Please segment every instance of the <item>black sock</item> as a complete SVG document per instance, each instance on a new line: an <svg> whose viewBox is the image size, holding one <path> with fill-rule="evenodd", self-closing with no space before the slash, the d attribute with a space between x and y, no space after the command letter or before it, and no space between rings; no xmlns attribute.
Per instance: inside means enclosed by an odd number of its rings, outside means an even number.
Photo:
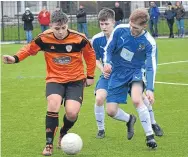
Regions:
<svg viewBox="0 0 188 157"><path fill-rule="evenodd" d="M64 125L63 126L60 130L60 135L62 136L67 133L68 130L72 128L72 127L75 123L77 120L77 119L73 122L67 119L66 116L67 115L64 115L63 120Z"/></svg>
<svg viewBox="0 0 188 157"><path fill-rule="evenodd" d="M48 112L47 110L46 121L46 144L53 144L53 140L58 128L58 113L56 112Z"/></svg>

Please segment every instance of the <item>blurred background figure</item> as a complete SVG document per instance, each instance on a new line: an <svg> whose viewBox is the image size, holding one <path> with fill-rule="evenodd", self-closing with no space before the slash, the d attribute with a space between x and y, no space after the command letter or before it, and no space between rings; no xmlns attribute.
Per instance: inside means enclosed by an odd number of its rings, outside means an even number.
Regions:
<svg viewBox="0 0 188 157"><path fill-rule="evenodd" d="M174 38L173 27L174 22L174 18L176 15L175 10L171 3L172 2L168 2L168 4L164 14L165 18L166 18L170 33L169 36L169 38Z"/></svg>
<svg viewBox="0 0 188 157"><path fill-rule="evenodd" d="M184 37L184 20L185 10L182 4L180 3L182 2L177 1L176 4L176 10L175 8L176 12L176 22L178 29L178 37Z"/></svg>
<svg viewBox="0 0 188 157"><path fill-rule="evenodd" d="M120 24L121 24L124 17L123 11L119 6L119 2L115 2L115 7L113 9L115 13L115 27Z"/></svg>
<svg viewBox="0 0 188 157"><path fill-rule="evenodd" d="M87 18L86 20L87 16L87 15L83 5L80 5L79 10L77 12L77 16L76 14L77 20L77 28L78 32L84 33L88 39L89 37L87 25Z"/></svg>
<svg viewBox="0 0 188 157"><path fill-rule="evenodd" d="M46 6L44 6L41 12L40 12L38 16L38 20L41 26L41 31L43 32L49 28L50 18L50 13L46 8Z"/></svg>
<svg viewBox="0 0 188 157"><path fill-rule="evenodd" d="M34 17L29 8L27 7L25 10L25 12L22 16L22 21L24 21L24 29L26 33L27 44L28 43L31 41L32 41L32 34L33 26L32 22L34 19Z"/></svg>
<svg viewBox="0 0 188 157"><path fill-rule="evenodd" d="M158 21L160 14L159 10L155 2L150 2L150 7L148 11L149 11L150 18L149 23L150 33L151 33L153 37L158 37L158 28L157 24L158 26ZM153 28L154 26L154 30Z"/></svg>

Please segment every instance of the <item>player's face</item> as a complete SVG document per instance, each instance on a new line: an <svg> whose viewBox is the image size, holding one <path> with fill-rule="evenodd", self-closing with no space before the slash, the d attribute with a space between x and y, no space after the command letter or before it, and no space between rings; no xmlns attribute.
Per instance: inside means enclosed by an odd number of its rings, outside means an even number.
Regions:
<svg viewBox="0 0 188 157"><path fill-rule="evenodd" d="M144 26L141 26L135 23L131 22L129 23L130 25L131 35L137 37L135 36L139 36L145 28Z"/></svg>
<svg viewBox="0 0 188 157"><path fill-rule="evenodd" d="M110 36L110 35L112 32L114 28L114 25L115 23L113 19L108 19L104 21L99 21L100 26L101 30L102 31L103 31L106 36Z"/></svg>
<svg viewBox="0 0 188 157"><path fill-rule="evenodd" d="M54 34L57 39L63 39L67 36L68 32L67 30L68 28L68 23L64 24L63 24L59 22L58 23L54 23L50 24L50 28L51 28Z"/></svg>

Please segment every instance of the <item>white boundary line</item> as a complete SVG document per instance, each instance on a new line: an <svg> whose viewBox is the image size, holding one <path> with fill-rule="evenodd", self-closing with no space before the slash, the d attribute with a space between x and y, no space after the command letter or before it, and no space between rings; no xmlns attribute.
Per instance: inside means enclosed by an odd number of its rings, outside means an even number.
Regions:
<svg viewBox="0 0 188 157"><path fill-rule="evenodd" d="M181 61L171 62L161 63L157 65L165 65L172 64L183 63L188 62L188 60L184 60L186 61Z"/></svg>
<svg viewBox="0 0 188 157"><path fill-rule="evenodd" d="M188 86L188 84L184 83L179 83L165 82L155 81L155 83L160 84L174 85L183 86Z"/></svg>

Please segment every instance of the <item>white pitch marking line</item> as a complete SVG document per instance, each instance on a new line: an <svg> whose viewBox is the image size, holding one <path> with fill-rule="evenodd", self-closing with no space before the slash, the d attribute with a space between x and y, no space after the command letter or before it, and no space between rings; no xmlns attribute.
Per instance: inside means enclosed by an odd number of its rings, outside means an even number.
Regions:
<svg viewBox="0 0 188 157"><path fill-rule="evenodd" d="M188 86L188 84L184 83L179 83L165 82L155 81L155 83L160 84L164 84L177 85L184 86Z"/></svg>
<svg viewBox="0 0 188 157"><path fill-rule="evenodd" d="M183 63L188 62L188 60L184 60L186 61L179 61L173 62L161 63L157 65L165 65L172 64Z"/></svg>

